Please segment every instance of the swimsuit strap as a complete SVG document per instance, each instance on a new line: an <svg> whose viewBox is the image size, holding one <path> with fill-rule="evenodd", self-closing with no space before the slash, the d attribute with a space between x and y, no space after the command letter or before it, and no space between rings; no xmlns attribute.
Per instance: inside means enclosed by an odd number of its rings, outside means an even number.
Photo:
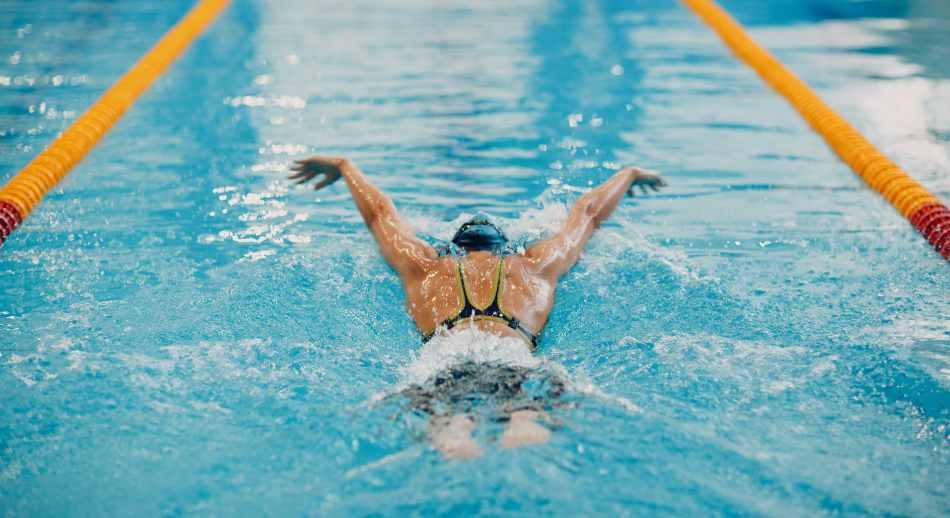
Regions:
<svg viewBox="0 0 950 518"><path fill-rule="evenodd" d="M466 285L466 279L464 267L461 261L456 262L460 278L462 279L462 292L465 303L465 309L472 308L480 312L490 312L491 309L495 308L499 309L499 298L501 290L501 285L503 281L503 272L504 258L500 258L498 265L497 274L494 280L494 288L492 297L487 305L479 307L473 302L469 295Z"/></svg>
<svg viewBox="0 0 950 518"><path fill-rule="evenodd" d="M499 259L497 276L494 280L494 293L488 305L481 307L476 306L469 296L469 292L466 286L466 281L464 267L461 261L457 261L456 265L461 293L461 309L453 316L443 321L440 325L450 329L454 327L459 322L466 319L494 319L504 321L510 328L521 332L529 342L532 350L537 349L539 336L533 333L520 323L518 319L507 314L501 307L502 284L504 280L504 257ZM423 337L423 342L427 342L434 335L435 331Z"/></svg>

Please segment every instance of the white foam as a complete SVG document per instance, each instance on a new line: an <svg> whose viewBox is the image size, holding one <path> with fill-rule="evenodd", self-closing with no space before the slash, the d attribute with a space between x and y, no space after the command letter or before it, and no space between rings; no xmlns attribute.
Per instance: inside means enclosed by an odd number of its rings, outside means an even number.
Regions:
<svg viewBox="0 0 950 518"><path fill-rule="evenodd" d="M568 387L572 390L600 400L604 402L616 405L631 414L639 414L643 412L642 408L632 401L624 397L606 392L592 382L588 379L578 379L572 380L568 379Z"/></svg>
<svg viewBox="0 0 950 518"><path fill-rule="evenodd" d="M373 405L413 384L422 384L437 374L455 365L468 362L522 367L531 369L542 368L555 373L566 385L569 391L583 394L618 406L631 414L641 413L642 409L629 399L605 392L586 378L573 379L561 364L532 354L526 343L518 338L500 336L474 327L466 327L437 335L412 356L410 362L401 369L401 381L389 389L373 395L364 404Z"/></svg>
<svg viewBox="0 0 950 518"><path fill-rule="evenodd" d="M420 446L415 446L402 451L388 455L380 459L351 469L345 472L344 477L347 480L357 477L392 463L400 461L413 459L419 456L424 451Z"/></svg>
<svg viewBox="0 0 950 518"><path fill-rule="evenodd" d="M412 362L402 369L404 384L420 384L451 366L466 362L499 364L529 368L536 368L542 364L542 360L532 354L525 341L518 338L501 336L472 327L464 327L436 335L413 355Z"/></svg>

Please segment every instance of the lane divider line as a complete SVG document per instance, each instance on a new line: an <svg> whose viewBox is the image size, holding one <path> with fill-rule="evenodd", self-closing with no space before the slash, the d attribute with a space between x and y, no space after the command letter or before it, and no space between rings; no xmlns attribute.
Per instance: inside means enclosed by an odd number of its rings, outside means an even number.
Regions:
<svg viewBox="0 0 950 518"><path fill-rule="evenodd" d="M755 70L760 77L787 100L836 153L845 162L872 188L888 200L928 241L946 259L950 262L950 210L938 199L880 151L844 118L827 105L812 89L769 52L752 39L742 26L725 10L713 0L681 0L714 31L739 59Z"/></svg>
<svg viewBox="0 0 950 518"><path fill-rule="evenodd" d="M194 39L204 31L229 4L230 0L200 0L183 18L160 39L144 56L103 94L96 102L64 131L43 151L13 177L0 191L0 245L30 213L46 193L68 173L99 141L144 92L190 44Z"/></svg>

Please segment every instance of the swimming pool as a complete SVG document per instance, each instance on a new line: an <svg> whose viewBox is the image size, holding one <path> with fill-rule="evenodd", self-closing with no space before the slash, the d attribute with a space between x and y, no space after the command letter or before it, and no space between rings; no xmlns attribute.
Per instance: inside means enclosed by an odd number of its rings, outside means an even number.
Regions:
<svg viewBox="0 0 950 518"><path fill-rule="evenodd" d="M0 512L15 515L109 514L592 514L673 515L950 514L946 473L950 472L950 285L946 265L891 207L856 178L786 104L724 50L715 36L677 3L656 1L334 2L315 10L309 1L237 1L42 204L0 250ZM549 445L513 451L493 447L476 462L445 462L425 446L418 424L373 401L417 372L420 340L403 308L399 282L384 264L341 185L316 194L284 181L286 162L312 152L344 153L358 163L432 240L449 237L464 213L487 210L524 240L554 229L579 190L604 179L615 164L637 164L663 171L672 185L662 195L634 199L621 207L562 285L539 355L564 369L580 390ZM950 69L944 44L950 13L939 1L723 1L768 47L936 195L950 199ZM192 2L13 1L0 6L6 25L0 36L0 180L6 180L140 56Z"/></svg>

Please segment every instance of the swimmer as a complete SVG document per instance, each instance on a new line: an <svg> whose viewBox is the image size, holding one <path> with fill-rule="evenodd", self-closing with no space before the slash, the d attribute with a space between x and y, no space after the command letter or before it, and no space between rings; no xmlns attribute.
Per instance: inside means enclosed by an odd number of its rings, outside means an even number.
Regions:
<svg viewBox="0 0 950 518"><path fill-rule="evenodd" d="M624 195L633 196L635 188L657 191L666 184L659 175L634 167L624 168L600 185L581 196L575 203L563 227L551 237L534 243L521 253L506 253L508 240L503 231L486 216L478 215L461 225L451 241L464 253L459 257L449 255L441 256L435 248L416 236L413 230L399 215L391 199L372 183L358 167L345 157L315 156L294 162L290 179L303 183L322 176L313 189L322 189L343 178L366 225L373 235L386 261L398 274L405 290L407 309L426 342L473 327L483 332L517 340L533 352L552 309L557 281L576 263L593 232L614 210ZM476 422L467 414L448 414L433 412L429 425L429 441L447 458L470 458L479 456L482 451L472 436ZM509 413L500 445L510 448L547 442L551 431L538 422L547 418L540 408L519 408Z"/></svg>

